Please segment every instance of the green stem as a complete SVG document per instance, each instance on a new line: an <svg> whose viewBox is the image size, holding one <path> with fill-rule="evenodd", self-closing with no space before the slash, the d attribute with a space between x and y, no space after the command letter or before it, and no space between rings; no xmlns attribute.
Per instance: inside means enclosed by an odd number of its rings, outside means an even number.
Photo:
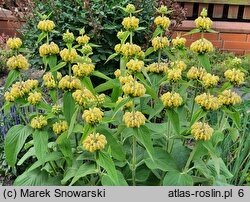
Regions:
<svg viewBox="0 0 250 202"><path fill-rule="evenodd" d="M56 177L57 173L54 167L50 161L48 162L50 166L51 167L53 172Z"/></svg>
<svg viewBox="0 0 250 202"><path fill-rule="evenodd" d="M225 125L227 118L226 119L226 114L224 111L220 121L219 128L220 133L221 132L224 125Z"/></svg>
<svg viewBox="0 0 250 202"><path fill-rule="evenodd" d="M193 159L195 153L197 149L196 145L195 145L188 159L184 169L184 173L187 173L189 171L189 167L191 162Z"/></svg>
<svg viewBox="0 0 250 202"><path fill-rule="evenodd" d="M198 81L196 81L195 89L195 93L193 98L191 111L190 120L191 122L193 115L193 114L195 103L195 98L197 94L198 88Z"/></svg>
<svg viewBox="0 0 250 202"><path fill-rule="evenodd" d="M131 30L130 35L130 44L133 44L133 32Z"/></svg>
<svg viewBox="0 0 250 202"><path fill-rule="evenodd" d="M68 68L69 76L71 76L71 63L68 63Z"/></svg>
<svg viewBox="0 0 250 202"><path fill-rule="evenodd" d="M132 180L133 186L136 186L136 147L137 141L136 143L136 138L133 134L133 150L132 165Z"/></svg>

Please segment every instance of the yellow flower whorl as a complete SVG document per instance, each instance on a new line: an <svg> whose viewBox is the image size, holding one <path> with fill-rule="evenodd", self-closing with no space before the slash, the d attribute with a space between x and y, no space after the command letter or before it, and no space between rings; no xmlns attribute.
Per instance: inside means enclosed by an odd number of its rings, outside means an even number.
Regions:
<svg viewBox="0 0 250 202"><path fill-rule="evenodd" d="M201 80L203 77L204 76L208 73L207 72L204 68L197 68L193 66L192 66L187 73L187 78L191 80L195 80L196 79Z"/></svg>
<svg viewBox="0 0 250 202"><path fill-rule="evenodd" d="M155 18L154 22L156 25L161 27L162 29L167 30L168 30L168 28L170 24L170 22L171 22L169 18L165 16L159 16Z"/></svg>
<svg viewBox="0 0 250 202"><path fill-rule="evenodd" d="M185 70L187 66L184 62L180 60L180 61L171 62L170 65L172 68L181 69L179 70L184 71Z"/></svg>
<svg viewBox="0 0 250 202"><path fill-rule="evenodd" d="M197 141L198 140L209 140L211 137L214 131L214 129L210 127L207 123L197 122L193 124L191 128L191 133Z"/></svg>
<svg viewBox="0 0 250 202"><path fill-rule="evenodd" d="M152 41L152 45L154 49L154 51L156 51L160 49L162 49L169 46L169 41L167 37L157 37L159 36L155 37Z"/></svg>
<svg viewBox="0 0 250 202"><path fill-rule="evenodd" d="M80 36L76 38L76 42L77 41L79 45L84 45L88 43L90 39L91 38L86 35L82 36Z"/></svg>
<svg viewBox="0 0 250 202"><path fill-rule="evenodd" d="M72 43L74 40L74 35L71 31L70 33L68 29L66 32L66 33L63 34L63 41L67 43Z"/></svg>
<svg viewBox="0 0 250 202"><path fill-rule="evenodd" d="M210 52L214 51L213 50L213 44L209 41L207 39L203 38L204 39L200 39L196 41L191 44L190 49L191 50L194 52L199 53L197 54L202 54Z"/></svg>
<svg viewBox="0 0 250 202"><path fill-rule="evenodd" d="M215 96L204 93L195 97L195 102L199 105L203 107L203 109L208 110L206 111L210 111L217 110L221 105L221 104L219 100L219 98L215 97Z"/></svg>
<svg viewBox="0 0 250 202"><path fill-rule="evenodd" d="M147 72L156 73L167 73L168 71L168 64L166 63L153 63L149 65L148 65L146 69Z"/></svg>
<svg viewBox="0 0 250 202"><path fill-rule="evenodd" d="M234 68L231 70L227 70L224 74L225 78L232 83L236 85L238 85L242 83L243 81L244 83L244 73L239 70L238 70Z"/></svg>
<svg viewBox="0 0 250 202"><path fill-rule="evenodd" d="M104 135L97 133L95 134L90 134L83 142L83 147L88 151L92 153L92 152L96 152L95 151L104 149L104 148L107 143L106 137Z"/></svg>
<svg viewBox="0 0 250 202"><path fill-rule="evenodd" d="M185 39L187 38L181 37L177 37L174 39L172 39L172 43L175 48L180 49L178 48L183 48L185 45L187 40Z"/></svg>
<svg viewBox="0 0 250 202"><path fill-rule="evenodd" d="M13 56L9 58L6 64L8 68L13 69L27 70L29 66L28 60L22 55L20 54L17 56Z"/></svg>
<svg viewBox="0 0 250 202"><path fill-rule="evenodd" d="M168 108L173 107L178 107L182 105L183 101L182 96L181 98L180 94L173 92L168 92L164 94L161 97L161 99L163 103L165 106L166 107Z"/></svg>
<svg viewBox="0 0 250 202"><path fill-rule="evenodd" d="M225 90L219 95L219 99L221 103L221 104L226 105L233 105L237 104L241 102L241 98L237 93L233 92L230 90Z"/></svg>
<svg viewBox="0 0 250 202"><path fill-rule="evenodd" d="M140 72L144 66L144 62L140 60L137 59L133 60L135 59L131 59L126 65L128 69L134 72Z"/></svg>
<svg viewBox="0 0 250 202"><path fill-rule="evenodd" d="M9 48L15 50L15 49L19 49L20 48L22 44L22 40L19 38L9 38L6 43Z"/></svg>
<svg viewBox="0 0 250 202"><path fill-rule="evenodd" d="M130 108L132 108L133 104L133 101L130 101L128 102L120 109L124 110ZM123 101L123 100L127 98L125 97L118 97L118 100L116 102L117 105Z"/></svg>
<svg viewBox="0 0 250 202"><path fill-rule="evenodd" d="M61 113L62 111L62 107L60 105L56 104L52 106L52 113L57 115Z"/></svg>
<svg viewBox="0 0 250 202"><path fill-rule="evenodd" d="M132 82L132 80L127 82L122 86L122 88L123 92L127 95L131 96L132 97L141 97L145 94L146 90L143 84L141 84L138 82L133 80Z"/></svg>
<svg viewBox="0 0 250 202"><path fill-rule="evenodd" d="M87 76L93 72L95 68L94 64L90 63L77 63L77 64L72 66L72 69L75 76L80 77Z"/></svg>
<svg viewBox="0 0 250 202"><path fill-rule="evenodd" d="M182 70L180 69L175 68L173 69L169 69L168 72L168 80L174 82L176 82L182 78Z"/></svg>
<svg viewBox="0 0 250 202"><path fill-rule="evenodd" d="M201 80L206 88L209 88L214 86L218 84L219 78L218 76L213 75L209 73L205 74L201 79Z"/></svg>
<svg viewBox="0 0 250 202"><path fill-rule="evenodd" d="M41 57L47 56L50 55L58 54L60 50L59 49L58 45L53 42L49 43L51 44L47 44L47 43L40 46L39 49L39 53Z"/></svg>
<svg viewBox="0 0 250 202"><path fill-rule="evenodd" d="M125 114L123 116L123 121L129 129L130 128L135 128L135 127L139 128L140 126L145 124L146 117L145 119L145 117L141 112L137 111L135 112L125 112Z"/></svg>
<svg viewBox="0 0 250 202"><path fill-rule="evenodd" d="M68 130L68 125L67 121L58 121L60 122L55 122L52 126L53 131L57 134L60 134Z"/></svg>
<svg viewBox="0 0 250 202"><path fill-rule="evenodd" d="M55 25L53 21L49 20L43 20L39 22L37 26L38 29L44 31L44 32L48 32L54 29L55 27Z"/></svg>
<svg viewBox="0 0 250 202"><path fill-rule="evenodd" d="M127 17L123 19L122 24L126 30L128 30L132 31L138 28L139 26L139 19L133 16L131 17Z"/></svg>
<svg viewBox="0 0 250 202"><path fill-rule="evenodd" d="M114 72L115 77L118 78L121 76L121 71L122 70L118 69Z"/></svg>
<svg viewBox="0 0 250 202"><path fill-rule="evenodd" d="M100 123L100 122L102 119L104 114L101 110L100 108L94 107L95 108L91 108L88 110L84 110L84 112L82 116L82 119L86 122L93 125Z"/></svg>
<svg viewBox="0 0 250 202"><path fill-rule="evenodd" d="M70 52L69 49L64 48L61 52L60 50L60 55L63 61L64 60L66 62L72 63L77 57L78 55L76 49L72 48Z"/></svg>
<svg viewBox="0 0 250 202"><path fill-rule="evenodd" d="M38 104L41 100L42 96L42 94L38 92L33 92L35 93L29 93L28 102L33 105L34 105Z"/></svg>
<svg viewBox="0 0 250 202"><path fill-rule="evenodd" d="M198 17L195 21L196 27L203 30L207 31L211 27L213 23L211 19L208 17L200 17L202 16Z"/></svg>
<svg viewBox="0 0 250 202"><path fill-rule="evenodd" d="M141 49L141 47L135 44L125 43L127 44L117 44L114 49L116 53L119 53L126 57L138 56L139 57L144 57L144 53Z"/></svg>
<svg viewBox="0 0 250 202"><path fill-rule="evenodd" d="M40 129L44 127L48 124L47 121L46 117L42 115L38 115L40 116L34 117L31 121L31 127L35 129Z"/></svg>
<svg viewBox="0 0 250 202"><path fill-rule="evenodd" d="M44 84L49 88L51 89L56 87L56 81L55 81L52 73L50 72L46 72L46 73L43 77ZM57 72L57 80L60 81L62 77L62 74L59 72Z"/></svg>
<svg viewBox="0 0 250 202"><path fill-rule="evenodd" d="M65 76L59 81L58 88L65 90L80 89L81 87L81 81L78 79L72 76L67 75Z"/></svg>

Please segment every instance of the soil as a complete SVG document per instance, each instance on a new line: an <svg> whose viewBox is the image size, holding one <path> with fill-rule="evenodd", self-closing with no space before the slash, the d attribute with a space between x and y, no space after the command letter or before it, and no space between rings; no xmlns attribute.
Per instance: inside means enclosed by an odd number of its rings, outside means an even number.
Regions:
<svg viewBox="0 0 250 202"><path fill-rule="evenodd" d="M4 177L0 176L0 186L12 186L13 185L14 179L10 177Z"/></svg>

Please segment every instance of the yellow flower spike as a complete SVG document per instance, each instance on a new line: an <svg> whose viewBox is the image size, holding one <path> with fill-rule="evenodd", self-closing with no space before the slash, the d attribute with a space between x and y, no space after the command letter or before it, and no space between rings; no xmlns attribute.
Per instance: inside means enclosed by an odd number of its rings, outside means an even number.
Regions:
<svg viewBox="0 0 250 202"><path fill-rule="evenodd" d="M227 70L224 74L224 75L226 79L227 80L236 85L238 85L242 83L243 81L244 83L244 73L239 70L238 70L234 68L231 70Z"/></svg>
<svg viewBox="0 0 250 202"><path fill-rule="evenodd" d="M60 55L63 61L64 60L66 62L72 63L77 57L78 55L76 49L72 48L71 51L65 48L61 51L60 50Z"/></svg>
<svg viewBox="0 0 250 202"><path fill-rule="evenodd" d="M169 41L167 37L155 37L152 41L152 45L154 49L154 51L156 51L160 49L162 49L169 46Z"/></svg>
<svg viewBox="0 0 250 202"><path fill-rule="evenodd" d="M154 22L156 25L161 27L162 29L167 30L168 30L168 28L170 24L170 22L171 22L169 18L165 16L159 16L155 18Z"/></svg>
<svg viewBox="0 0 250 202"><path fill-rule="evenodd" d="M158 73L167 73L168 71L168 64L166 63L153 63L151 64L146 67L146 71L148 72L160 74Z"/></svg>
<svg viewBox="0 0 250 202"><path fill-rule="evenodd" d="M233 105L241 103L241 98L237 93L233 92L230 90L224 90L219 96L219 100L221 104L226 105Z"/></svg>
<svg viewBox="0 0 250 202"><path fill-rule="evenodd" d="M77 63L77 64L72 66L72 69L75 76L80 77L87 76L93 72L95 67L94 64L90 63L89 64L85 63Z"/></svg>
<svg viewBox="0 0 250 202"><path fill-rule="evenodd" d="M139 128L140 126L145 124L146 117L145 119L145 117L141 112L137 111L135 112L126 112L123 116L123 121L128 128L135 128L135 127Z"/></svg>
<svg viewBox="0 0 250 202"><path fill-rule="evenodd" d="M178 107L182 105L183 101L182 96L181 98L180 94L173 92L168 92L164 94L163 94L161 98L162 101L165 106L165 107L169 108L174 107Z"/></svg>
<svg viewBox="0 0 250 202"><path fill-rule="evenodd" d="M102 110L96 107L92 108L88 109L90 110L84 110L84 112L82 116L82 119L86 122L93 125L98 124L99 124L102 119L104 115L105 114L101 111Z"/></svg>
<svg viewBox="0 0 250 202"><path fill-rule="evenodd" d="M133 31L139 27L139 19L133 16L131 17L127 17L123 19L122 24L125 29L131 31Z"/></svg>
<svg viewBox="0 0 250 202"><path fill-rule="evenodd" d="M55 25L53 21L49 20L43 20L39 22L37 26L38 29L44 31L44 32L48 32L52 31L55 27Z"/></svg>
<svg viewBox="0 0 250 202"><path fill-rule="evenodd" d="M173 69L169 69L168 72L168 81L175 82L179 81L182 77L182 70L180 69L175 68Z"/></svg>
<svg viewBox="0 0 250 202"><path fill-rule="evenodd" d="M16 38L9 38L6 43L9 48L13 50L18 49L20 48L22 44L22 40L20 38L14 37Z"/></svg>
<svg viewBox="0 0 250 202"><path fill-rule="evenodd" d="M104 148L107 143L106 137L103 135L99 133L95 133L97 134L92 134L88 135L88 137L83 141L83 145L84 149L92 153L98 150L100 150L104 149Z"/></svg>
<svg viewBox="0 0 250 202"><path fill-rule="evenodd" d="M44 127L48 124L47 121L46 117L42 115L38 115L40 116L34 117L31 121L31 127L35 129L40 129Z"/></svg>
<svg viewBox="0 0 250 202"><path fill-rule="evenodd" d="M29 66L28 60L22 55L20 54L17 56L13 56L10 58L8 60L6 64L8 68L13 69L27 70Z"/></svg>
<svg viewBox="0 0 250 202"><path fill-rule="evenodd" d="M214 129L210 127L207 123L197 122L193 124L191 128L191 133L197 141L198 140L209 140L211 137L214 131Z"/></svg>
<svg viewBox="0 0 250 202"><path fill-rule="evenodd" d="M60 134L68 130L68 125L67 121L58 121L60 122L55 122L52 127L53 131L57 134Z"/></svg>
<svg viewBox="0 0 250 202"><path fill-rule="evenodd" d="M91 38L86 35L82 36L80 36L76 38L76 42L77 41L79 45L84 45L88 43L90 39Z"/></svg>
<svg viewBox="0 0 250 202"><path fill-rule="evenodd" d="M219 100L219 98L215 97L215 96L204 93L195 97L195 102L203 108L204 110L209 111L218 110L216 109L220 108L221 104Z"/></svg>
<svg viewBox="0 0 250 202"><path fill-rule="evenodd" d="M38 104L41 100L42 98L42 94L38 92L33 92L35 93L29 93L28 102L33 105L34 105Z"/></svg>
<svg viewBox="0 0 250 202"><path fill-rule="evenodd" d="M209 88L214 86L218 84L219 78L218 76L213 75L209 73L205 74L201 79L201 80L206 88Z"/></svg>
<svg viewBox="0 0 250 202"><path fill-rule="evenodd" d="M210 52L214 51L213 50L213 44L209 41L207 39L203 38L204 39L200 39L196 41L191 44L190 49L191 50L194 52L199 53L197 54L202 54Z"/></svg>
<svg viewBox="0 0 250 202"><path fill-rule="evenodd" d="M135 59L131 59L126 65L128 69L132 71L133 72L140 72L144 66L144 62L140 60L137 59L133 60Z"/></svg>

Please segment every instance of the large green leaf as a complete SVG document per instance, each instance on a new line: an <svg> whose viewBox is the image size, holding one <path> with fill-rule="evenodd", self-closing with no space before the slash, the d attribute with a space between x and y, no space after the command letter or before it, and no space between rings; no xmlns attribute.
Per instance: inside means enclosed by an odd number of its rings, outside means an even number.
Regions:
<svg viewBox="0 0 250 202"><path fill-rule="evenodd" d="M72 164L73 156L71 145L70 139L67 138L67 132L62 133L59 137L58 137L56 141L58 144L60 150L64 156L69 166L73 165Z"/></svg>
<svg viewBox="0 0 250 202"><path fill-rule="evenodd" d="M100 78L107 80L111 80L111 78L102 73L98 71L93 71L92 74L93 75Z"/></svg>
<svg viewBox="0 0 250 202"><path fill-rule="evenodd" d="M138 142L140 142L146 149L150 157L151 158L153 159L154 154L153 143L151 137L151 135L149 129L145 126L143 125L138 128L134 128L134 134Z"/></svg>
<svg viewBox="0 0 250 202"><path fill-rule="evenodd" d="M72 93L70 92L65 92L63 98L63 109L64 115L69 125L70 125L71 119L75 111L75 102L72 96Z"/></svg>
<svg viewBox="0 0 250 202"><path fill-rule="evenodd" d="M210 179L213 177L213 176L210 170L204 162L200 159L196 160L194 162L194 167L207 178Z"/></svg>
<svg viewBox="0 0 250 202"><path fill-rule="evenodd" d="M241 122L240 113L237 111L232 111L229 109L225 107L222 108L222 109L233 121L236 125L239 130L241 127L241 125L240 120Z"/></svg>
<svg viewBox="0 0 250 202"><path fill-rule="evenodd" d="M17 177L14 183L14 186L48 186L55 185L53 186L60 185L60 181L58 177L53 177L53 178L49 176L49 175L46 171L42 171L39 169L35 169L37 170L33 170L29 172L27 172L27 171Z"/></svg>
<svg viewBox="0 0 250 202"><path fill-rule="evenodd" d="M18 162L17 164L18 166L22 165L24 161L25 161L30 157L35 156L35 151L34 147L31 147L22 157Z"/></svg>
<svg viewBox="0 0 250 202"><path fill-rule="evenodd" d="M51 69L50 71L53 72L57 71L67 65L67 63L66 62L62 62L58 64L52 68Z"/></svg>
<svg viewBox="0 0 250 202"><path fill-rule="evenodd" d="M81 178L91 174L93 174L97 172L96 167L94 164L90 164L86 163L82 165L81 165L77 171L75 175L70 184L70 186L74 184L76 182Z"/></svg>
<svg viewBox="0 0 250 202"><path fill-rule="evenodd" d="M102 185L105 186L115 186L114 182L112 180L109 175L103 175L101 181ZM118 186L128 186L128 185L125 179L124 178L123 174L119 171L118 172L118 177L120 185Z"/></svg>
<svg viewBox="0 0 250 202"><path fill-rule="evenodd" d="M177 135L181 134L180 133L180 125L179 116L177 112L173 109L168 109L167 111L166 109L166 114L167 114L169 119L170 119L172 125Z"/></svg>
<svg viewBox="0 0 250 202"><path fill-rule="evenodd" d="M149 158L149 157L147 154L144 160L148 168L152 169L151 170L155 169L159 169L163 171L169 171L178 170L178 166L177 166L176 162L167 151L163 150L162 148L157 147L155 148L154 149L154 154L153 158Z"/></svg>
<svg viewBox="0 0 250 202"><path fill-rule="evenodd" d="M34 145L35 151L36 156L39 162L44 163L47 154L48 146L48 135L49 137L48 131L36 130L35 130L33 134Z"/></svg>
<svg viewBox="0 0 250 202"><path fill-rule="evenodd" d="M89 91L91 91L92 94L95 95L95 90L92 83L91 79L89 77L85 77L81 80L83 84Z"/></svg>
<svg viewBox="0 0 250 202"><path fill-rule="evenodd" d="M117 170L116 171L115 165L113 161L110 156L107 153L101 152L100 151L98 157L96 161L98 165L105 169L107 172L107 174L113 182L115 186L121 185L120 184L120 182L119 182Z"/></svg>
<svg viewBox="0 0 250 202"><path fill-rule="evenodd" d="M5 144L4 147L6 160L9 165L13 167L15 167L14 166L16 162L18 153L19 153L23 146L28 136L29 136L32 134L33 130L31 127L22 125L17 125L10 128L6 136Z"/></svg>
<svg viewBox="0 0 250 202"><path fill-rule="evenodd" d="M193 184L193 180L191 176L185 173L181 173L177 171L171 171L167 173L164 178L163 183L164 186L192 186Z"/></svg>
<svg viewBox="0 0 250 202"><path fill-rule="evenodd" d="M70 179L74 177L78 169L82 163L82 161L75 160L72 165L73 166L66 168L68 169L64 172L64 176L62 180L61 179L61 184L65 185Z"/></svg>
<svg viewBox="0 0 250 202"><path fill-rule="evenodd" d="M114 136L111 131L108 130L104 128L100 127L98 127L97 129L97 133L98 132L105 135L106 139L107 139L108 145L111 149L111 153L112 157L113 157L118 160L120 161L124 161L125 159L125 155L124 148L122 146Z"/></svg>
<svg viewBox="0 0 250 202"><path fill-rule="evenodd" d="M72 116L71 120L70 121L69 129L68 130L67 137L69 137L73 131L75 124L77 120L77 117L80 109L81 108L77 107L73 115Z"/></svg>
<svg viewBox="0 0 250 202"><path fill-rule="evenodd" d="M5 90L17 79L20 74L20 72L19 71L14 69L15 70L11 70L9 73L7 78L5 82L4 90Z"/></svg>
<svg viewBox="0 0 250 202"><path fill-rule="evenodd" d="M50 55L50 57L49 55L47 59L50 69L51 69L56 66L57 60L57 56L55 55Z"/></svg>
<svg viewBox="0 0 250 202"><path fill-rule="evenodd" d="M205 54L200 54L199 53L198 58L203 68L205 68L208 73L211 73L211 66L208 56Z"/></svg>

